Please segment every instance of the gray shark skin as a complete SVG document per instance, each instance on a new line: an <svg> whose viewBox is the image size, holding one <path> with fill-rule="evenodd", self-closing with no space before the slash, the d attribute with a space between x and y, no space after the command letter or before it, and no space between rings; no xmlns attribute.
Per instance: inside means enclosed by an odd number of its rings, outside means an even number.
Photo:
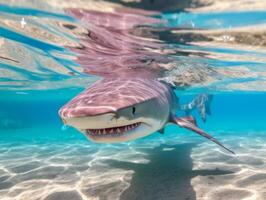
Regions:
<svg viewBox="0 0 266 200"><path fill-rule="evenodd" d="M176 98L172 90L167 84L151 79L136 78L106 78L99 81L80 94L60 109L59 113L64 122L69 125L76 127L83 132L84 132L87 137L96 142L121 142L143 137L163 128L170 118L170 113L174 113L177 107Z"/></svg>
<svg viewBox="0 0 266 200"><path fill-rule="evenodd" d="M70 101L59 110L59 114L63 122L68 125L74 127L86 135L87 138L95 142L105 143L124 142L147 136L158 131L162 131L169 122L192 131L214 142L233 154L234 152L225 147L218 141L197 127L195 119L191 116L178 117L174 114L180 110L184 110L188 113L195 108L198 108L204 120L209 110L209 106L210 98L206 95L200 96L186 106L180 106L178 102L178 98L175 94L173 88L170 84L160 80L160 71L157 67L159 62L167 62L164 56L142 48L142 44L155 48L161 48L161 45L148 41L141 42L141 37L135 37L130 34L131 27L119 26L119 19L123 20L122 24L159 23L144 15L144 11L140 12L133 10L120 11L119 14L107 13L109 14L94 11L80 10L73 9L66 12L79 19L87 23L91 22L88 18L97 16L97 21L108 20L106 24L102 23L98 24L93 21L88 28L90 32L89 38L83 40L83 48L71 49L78 54L77 62L84 68L84 72L93 75L101 76L102 78ZM123 34L123 41L120 41L118 36ZM114 17L116 26L110 23ZM145 62L152 57L152 62ZM90 35L94 35L93 39Z"/></svg>
<svg viewBox="0 0 266 200"><path fill-rule="evenodd" d="M60 109L59 113L65 124L75 127L86 135L91 141L108 143L117 142L123 142L146 136L164 128L167 123L173 123L193 131L223 147L225 149L232 153L232 151L225 147L218 141L197 127L195 120L192 116L184 117L176 117L175 114L179 109L178 101L171 87L166 84L155 79L131 78L106 78L97 82L89 88L80 94Z"/></svg>

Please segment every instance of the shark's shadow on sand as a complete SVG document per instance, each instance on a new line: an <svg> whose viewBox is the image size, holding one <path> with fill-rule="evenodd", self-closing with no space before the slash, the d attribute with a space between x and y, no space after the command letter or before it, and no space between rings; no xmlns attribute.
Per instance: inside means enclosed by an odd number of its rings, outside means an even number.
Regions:
<svg viewBox="0 0 266 200"><path fill-rule="evenodd" d="M134 163L114 160L108 160L107 163L111 166L117 168L129 170L135 170L129 187L122 194L120 199L125 200L135 199L138 200L174 199L185 200L196 200L196 194L191 184L191 179L197 176L207 176L224 175L234 173L231 171L225 171L217 169L193 170L193 163L191 157L191 151L195 144L183 144L179 145L162 145L153 149L146 151L148 155L149 163L145 164Z"/></svg>

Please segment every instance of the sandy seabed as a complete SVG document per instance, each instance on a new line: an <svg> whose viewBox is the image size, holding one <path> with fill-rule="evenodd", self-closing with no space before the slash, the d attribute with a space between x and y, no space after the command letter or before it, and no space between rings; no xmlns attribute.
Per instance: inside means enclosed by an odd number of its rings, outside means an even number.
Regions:
<svg viewBox="0 0 266 200"><path fill-rule="evenodd" d="M116 145L97 145L85 140L77 140L62 142L58 141L34 142L25 143L21 142L0 142L0 200L35 200L39 199L48 200L110 199L143 199L147 200L151 199L212 200L266 200L266 136L265 132L258 133L228 134L219 133L216 137L221 139L226 144L238 154L234 157L210 142L185 134L157 136L129 143Z"/></svg>

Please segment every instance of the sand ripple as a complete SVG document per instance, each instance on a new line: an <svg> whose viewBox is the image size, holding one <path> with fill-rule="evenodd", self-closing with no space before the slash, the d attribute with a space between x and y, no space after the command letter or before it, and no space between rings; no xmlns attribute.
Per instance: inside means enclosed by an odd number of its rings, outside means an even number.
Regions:
<svg viewBox="0 0 266 200"><path fill-rule="evenodd" d="M222 131L218 136L231 148L237 152L237 156L231 156L213 144L202 139L181 133L171 136L167 132L165 136L158 135L150 138L128 143L116 145L98 145L82 140L78 140L62 142L0 143L0 199L7 200L55 200L106 199L174 199L178 197L182 199L217 200L262 200L266 199L266 141L265 134L257 134L247 133L245 137L238 135L223 135Z"/></svg>
<svg viewBox="0 0 266 200"><path fill-rule="evenodd" d="M234 171L234 173L229 175L213 177L211 176L205 177L201 176L195 177L192 181L192 185L193 185L197 195L197 199L234 200L238 200L242 199L249 200L262 200L266 199L265 190L266 192L266 162L265 153L266 149L265 136L258 134L258 135L252 133L248 135L253 137L233 136L226 136L225 142L230 144L236 143L232 146L238 154L234 157L221 153L219 149L214 149L215 151L211 153L207 151L208 147L210 149L209 143L205 145L200 145L193 150L192 157L194 161L194 169L200 169L216 166L220 169L228 169ZM237 143L235 142L237 138Z"/></svg>

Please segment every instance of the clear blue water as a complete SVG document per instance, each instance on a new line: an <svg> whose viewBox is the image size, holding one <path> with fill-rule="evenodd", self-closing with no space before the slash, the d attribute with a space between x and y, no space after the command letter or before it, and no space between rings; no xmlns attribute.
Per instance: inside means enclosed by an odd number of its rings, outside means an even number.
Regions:
<svg viewBox="0 0 266 200"><path fill-rule="evenodd" d="M169 59L174 68L167 68L167 76L177 76L181 81L184 74L189 73L195 79L189 79L191 86L175 91L182 103L188 102L199 93L206 92L215 95L211 107L212 114L204 124L196 112L192 113L197 117L200 127L210 133L236 152L236 156L232 156L210 142L190 132L172 125L167 126L164 136L158 133L134 141L117 144L97 144L89 141L74 128L64 126L58 115L59 108L99 78L83 72L84 66L77 61L78 54L75 48L83 43L82 37L87 34L88 25L67 13L62 7L49 1L40 3L32 2L21 6L22 2L16 4L6 1L0 5L0 199L180 199L255 199L261 200L266 199L266 158L266 69L266 56L264 29L266 18L266 12L260 9L249 11L190 12L178 11L156 13L150 18L167 20L163 23L142 27L146 32L135 26L136 32L125 36L136 35L145 39L156 38L163 45L164 52L160 52L156 41L148 45L155 45L144 50L144 55L150 52L159 52L154 58L162 57ZM207 77L201 82L192 82L200 76ZM111 6L103 4L99 7L91 8L97 10ZM109 64L113 64L114 57L110 57ZM21 25L22 16L27 25ZM155 34L148 34L151 27ZM77 28L65 28L70 24ZM101 67L101 63L95 62L95 66ZM77 3L75 7L84 7ZM118 50L118 55L125 53ZM142 48L140 43L136 48ZM177 74L178 69L183 69Z"/></svg>

